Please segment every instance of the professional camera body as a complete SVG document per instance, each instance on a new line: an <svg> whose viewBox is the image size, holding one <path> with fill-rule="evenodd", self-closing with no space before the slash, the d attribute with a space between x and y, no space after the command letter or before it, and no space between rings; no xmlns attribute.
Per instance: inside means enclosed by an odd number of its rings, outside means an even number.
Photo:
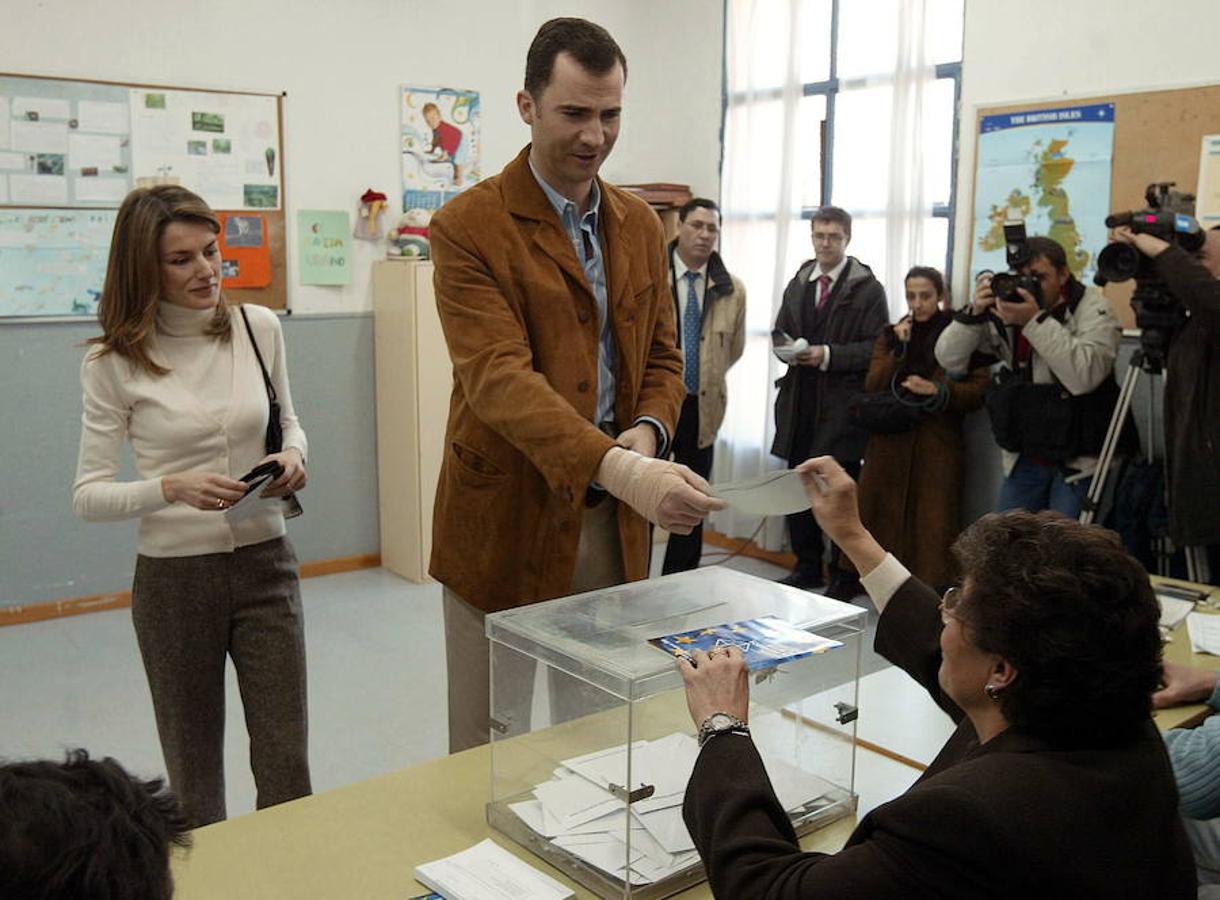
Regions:
<svg viewBox="0 0 1220 900"><path fill-rule="evenodd" d="M1103 285L1109 282L1120 283L1135 278L1136 286L1131 302L1141 334L1141 347L1156 371L1162 365L1174 334L1187 318L1186 311L1169 292L1157 274L1154 263L1135 247L1124 243L1111 243L1098 254L1095 283ZM1128 225L1133 232L1150 234L1190 252L1201 249L1206 234L1192 215L1195 196L1173 190L1173 181L1148 184L1144 194L1149 208L1112 214L1104 220L1108 229Z"/></svg>
<svg viewBox="0 0 1220 900"><path fill-rule="evenodd" d="M1044 306L1040 281L1036 275L1020 273L1020 269L1028 265L1032 258L1023 220L1008 220L1003 227L1005 242L1006 262L1009 268L1008 272L993 274L991 282L991 289L996 298L1008 302L1022 302L1017 289L1025 289L1034 297L1040 307Z"/></svg>

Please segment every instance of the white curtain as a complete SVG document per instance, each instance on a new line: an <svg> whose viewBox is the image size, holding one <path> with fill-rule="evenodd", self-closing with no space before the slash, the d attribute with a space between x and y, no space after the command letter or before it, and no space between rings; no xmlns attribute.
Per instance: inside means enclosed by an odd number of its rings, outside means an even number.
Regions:
<svg viewBox="0 0 1220 900"><path fill-rule="evenodd" d="M729 399L725 421L718 435L712 482L736 481L785 467L785 462L769 455L774 431L774 382L786 369L770 352L770 332L784 284L790 277L788 254L791 229L802 227L796 189L800 151L797 138L797 106L802 94L799 73L800 4L791 0L733 0L729 3L726 46L727 87L731 100L727 113L722 184L723 225L721 251L729 267L747 287L747 339L744 354L728 375ZM766 520L730 509L712 516L711 528L734 537L749 537L762 527L755 541L768 549L779 549L784 537L784 520L776 517Z"/></svg>
<svg viewBox="0 0 1220 900"><path fill-rule="evenodd" d="M726 64L729 101L726 113L721 198L723 217L721 251L728 267L747 285L747 345L742 358L729 373L727 414L717 440L712 482L736 481L786 467L786 462L769 454L774 432L774 382L787 370L770 352L770 334L784 287L801 261L811 256L808 221L801 219L801 199L820 176L819 134L806 109L804 118L798 115L802 101L801 46L830 39L824 32L801 21L808 4L799 0L730 0L727 7ZM895 0L899 19L894 61L894 113L889 134L874 134L873 140L889 140L891 173L887 202L886 239L890 249L883 274L895 314L905 310L900 278L911 265L921 262L921 237L925 219L922 139L919 126L923 92L934 72L924 63L925 0ZM729 509L711 516L710 528L733 537L751 537L765 549L781 550L786 536L782 516L764 520ZM850 197L832 199L850 208Z"/></svg>
<svg viewBox="0 0 1220 900"><path fill-rule="evenodd" d="M886 248L884 278L892 319L896 320L907 313L903 290L903 276L913 265L929 263L924 251L924 226L930 214L930 205L926 193L923 126L925 119L923 114L924 100L929 87L935 79L935 67L927 63L927 0L898 0L896 54L894 71L892 117L889 132L889 173L885 224Z"/></svg>

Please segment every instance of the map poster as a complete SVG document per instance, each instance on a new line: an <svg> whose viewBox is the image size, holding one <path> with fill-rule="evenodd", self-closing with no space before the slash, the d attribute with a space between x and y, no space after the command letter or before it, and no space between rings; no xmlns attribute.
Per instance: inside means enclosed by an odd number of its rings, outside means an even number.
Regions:
<svg viewBox="0 0 1220 900"><path fill-rule="evenodd" d="M1024 218L1028 236L1042 235L1056 240L1065 250L1071 271L1082 281L1090 282L1096 269L1095 256L1107 244L1108 232L1103 221L1109 213L1114 131L1114 104L1109 103L989 115L981 119L978 144L971 268L972 277L984 270L1002 271L1007 270L1003 225L1007 218Z"/></svg>

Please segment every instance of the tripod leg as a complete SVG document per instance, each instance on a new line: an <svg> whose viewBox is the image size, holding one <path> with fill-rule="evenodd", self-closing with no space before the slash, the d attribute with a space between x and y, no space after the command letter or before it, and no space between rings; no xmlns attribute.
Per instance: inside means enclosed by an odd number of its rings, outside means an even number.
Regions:
<svg viewBox="0 0 1220 900"><path fill-rule="evenodd" d="M1117 447L1122 428L1128 414L1137 381L1142 370L1139 366L1132 364L1127 369L1113 413L1106 432L1087 496L1083 503L1079 521L1083 524L1091 524L1095 518L1105 491L1105 486Z"/></svg>

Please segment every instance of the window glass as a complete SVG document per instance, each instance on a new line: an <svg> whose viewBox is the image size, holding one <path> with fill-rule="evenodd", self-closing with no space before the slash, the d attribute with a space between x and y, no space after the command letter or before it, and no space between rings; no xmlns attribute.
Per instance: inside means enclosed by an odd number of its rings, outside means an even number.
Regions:
<svg viewBox="0 0 1220 900"><path fill-rule="evenodd" d="M926 0L927 6L925 29L927 60L932 65L959 61L962 59L963 41L963 0Z"/></svg>
<svg viewBox="0 0 1220 900"><path fill-rule="evenodd" d="M735 92L751 89L777 88L782 86L786 78L784 54L775 52L775 41L786 41L791 27L786 3L777 2L731 3L728 67L731 90Z"/></svg>
<svg viewBox="0 0 1220 900"><path fill-rule="evenodd" d="M798 15L798 33L800 37L798 45L799 76L802 83L812 83L826 81L830 76L830 54L831 0L799 0Z"/></svg>
<svg viewBox="0 0 1220 900"><path fill-rule="evenodd" d="M952 174L952 151L954 120L954 79L941 77L929 85L924 95L921 122L921 136L924 162L925 198L929 205L949 203Z"/></svg>
<svg viewBox="0 0 1220 900"><path fill-rule="evenodd" d="M839 4L837 76L842 80L872 75L890 75L894 70L897 47L897 0L842 0Z"/></svg>
<svg viewBox="0 0 1220 900"><path fill-rule="evenodd" d="M859 89L841 91L836 98L833 143L832 197L835 203L846 208L878 212L886 208L888 186L890 122L893 91L889 84Z"/></svg>
<svg viewBox="0 0 1220 900"><path fill-rule="evenodd" d="M821 205L822 191L822 130L826 109L826 99L824 95L809 95L801 99L798 104L796 128L796 147L795 168L793 181L795 193L795 209L815 207Z"/></svg>
<svg viewBox="0 0 1220 900"><path fill-rule="evenodd" d="M731 183L732 196L724 197L726 208L745 214L766 213L773 215L780 198L780 168L776 161L780 155L779 141L783 135L782 104L778 99L764 102L731 105L728 110L728 119L725 135L725 167L733 172Z"/></svg>

